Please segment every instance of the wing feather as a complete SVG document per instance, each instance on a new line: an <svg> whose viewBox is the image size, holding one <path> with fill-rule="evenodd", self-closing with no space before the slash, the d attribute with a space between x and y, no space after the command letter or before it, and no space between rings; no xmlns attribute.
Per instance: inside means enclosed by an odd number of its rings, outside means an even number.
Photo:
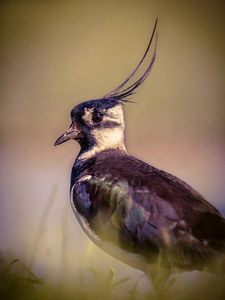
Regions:
<svg viewBox="0 0 225 300"><path fill-rule="evenodd" d="M138 160L127 155L121 157L113 155L107 158L108 164L101 158L85 171L84 180L79 180L74 184L73 193L73 202L77 210L88 220L91 230L104 241L109 241L132 253L138 253L150 263L155 255L159 253L160 249L169 249L174 254L176 263L186 268L202 261L209 261L216 254L218 249L224 247L224 235L225 223L220 213L199 194L188 185L172 175L154 168ZM116 164L113 158L116 157Z"/></svg>

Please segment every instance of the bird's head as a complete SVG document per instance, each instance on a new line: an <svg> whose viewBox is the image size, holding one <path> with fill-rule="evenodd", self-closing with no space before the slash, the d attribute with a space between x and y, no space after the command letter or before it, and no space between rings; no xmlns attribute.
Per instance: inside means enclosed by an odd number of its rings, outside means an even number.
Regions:
<svg viewBox="0 0 225 300"><path fill-rule="evenodd" d="M71 139L78 141L81 147L81 153L85 153L91 150L95 153L106 149L113 149L117 148L125 151L124 140L124 130L125 126L124 121L123 105L121 101L114 99L100 99L83 102L74 107L71 112L71 118L72 122L70 127L63 135L59 137L55 143L56 146Z"/></svg>
<svg viewBox="0 0 225 300"><path fill-rule="evenodd" d="M78 141L81 147L79 158L86 158L92 156L96 153L108 149L118 149L126 151L124 144L124 131L125 127L124 120L123 105L125 102L129 102L128 97L132 95L137 88L142 85L142 84L149 74L151 70L156 57L157 35L156 38L155 48L149 65L147 69L141 77L128 87L125 87L127 83L137 71L145 59L148 53L156 30L157 20L156 20L154 29L150 41L143 57L138 65L131 75L120 85L115 89L100 99L83 102L73 108L71 112L71 117L72 123L68 130L55 141L55 146L71 139Z"/></svg>

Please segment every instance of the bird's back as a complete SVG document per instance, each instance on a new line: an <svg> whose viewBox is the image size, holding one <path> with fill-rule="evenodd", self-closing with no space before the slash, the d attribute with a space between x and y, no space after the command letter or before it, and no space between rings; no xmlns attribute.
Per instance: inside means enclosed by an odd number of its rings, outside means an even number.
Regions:
<svg viewBox="0 0 225 300"><path fill-rule="evenodd" d="M72 205L78 217L82 217L86 222L85 226L89 227L93 240L101 247L102 242L114 245L128 253L138 255L143 262L154 263L160 251L164 253L164 258L166 265L168 253L171 255L173 263L176 267L186 269L201 269L204 265L209 263L220 253L225 250L225 221L219 212L197 192L184 182L170 174L155 168L119 150L106 150L99 153L85 162L76 162L73 168L71 184L72 190ZM139 269L143 269L142 264Z"/></svg>

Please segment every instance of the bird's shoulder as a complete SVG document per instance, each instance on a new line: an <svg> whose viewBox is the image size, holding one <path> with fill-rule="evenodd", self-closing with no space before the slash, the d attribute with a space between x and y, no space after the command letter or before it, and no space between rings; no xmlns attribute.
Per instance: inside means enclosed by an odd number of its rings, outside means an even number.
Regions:
<svg viewBox="0 0 225 300"><path fill-rule="evenodd" d="M146 216L151 214L151 221L156 215L155 222L155 227L161 226L165 223L169 223L169 221L180 222L180 224L186 219L188 223L195 224L203 214L205 218L213 215L220 216L219 211L202 197L199 193L187 184L178 178L168 173L158 169L122 151L116 150L108 150L100 153L90 160L89 165L87 161L85 169L81 172L75 185L75 192L80 195L85 191L88 195L82 196L90 200L92 207L99 207L99 205L108 205L114 210L120 202L125 203L123 199L128 199L137 210L141 210Z"/></svg>
<svg viewBox="0 0 225 300"><path fill-rule="evenodd" d="M133 193L133 199L138 202L142 196L146 194L151 195L151 201L159 197L175 206L178 202L180 207L181 202L184 201L183 207L186 205L200 211L208 211L220 214L218 210L213 207L209 202L204 199L205 198L189 185L177 177L169 173L154 167L134 157L127 154L126 152L118 150L107 150L99 153L88 161L82 171L77 178L80 178L88 174L96 181L104 182L104 184L108 186L117 183L120 188Z"/></svg>

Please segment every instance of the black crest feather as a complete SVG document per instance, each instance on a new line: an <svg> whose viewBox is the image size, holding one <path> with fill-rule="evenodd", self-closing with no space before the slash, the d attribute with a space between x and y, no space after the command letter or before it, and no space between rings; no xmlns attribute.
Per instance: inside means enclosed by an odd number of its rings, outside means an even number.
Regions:
<svg viewBox="0 0 225 300"><path fill-rule="evenodd" d="M136 81L128 87L124 89L121 88L124 87L126 83L130 81L130 80L134 75L137 71L145 59L147 55L153 40L156 30L157 22L157 18L156 20L152 34L147 48L144 55L136 68L132 73L125 81L112 91L104 96L103 99L115 99L121 101L127 102L130 101L126 98L130 96L131 96L138 87L141 86L149 74L151 70L154 63L156 57L157 39L157 32L156 35L156 40L154 52L149 65L147 69L141 77Z"/></svg>

